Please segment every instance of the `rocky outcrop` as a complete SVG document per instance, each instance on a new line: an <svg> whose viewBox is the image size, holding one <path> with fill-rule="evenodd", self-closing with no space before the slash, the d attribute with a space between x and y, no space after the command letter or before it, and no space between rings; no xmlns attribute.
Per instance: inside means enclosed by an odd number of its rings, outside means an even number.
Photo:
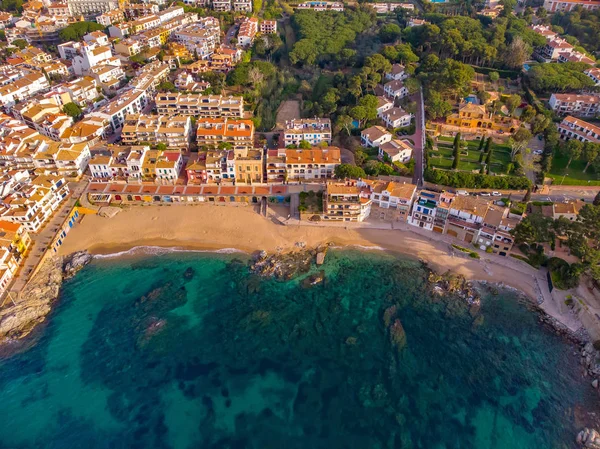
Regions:
<svg viewBox="0 0 600 449"><path fill-rule="evenodd" d="M465 301L469 304L478 306L480 303L480 296L472 282L466 280L464 276L453 273L449 271L441 275L431 271L429 275L429 281L432 289L432 293L438 295L444 295L449 294L457 296Z"/></svg>
<svg viewBox="0 0 600 449"><path fill-rule="evenodd" d="M255 273L261 276L268 277L272 277L283 280L289 280L297 276L308 272L313 263L323 262L328 245L324 245L313 249L307 249L303 247L299 251L295 251L270 255L265 251L258 252L254 257L251 263L250 269Z"/></svg>
<svg viewBox="0 0 600 449"><path fill-rule="evenodd" d="M85 251L81 251L64 258L58 257L51 257L46 259L18 296L12 301L5 301L5 305L0 311L0 344L13 343L29 335L37 325L43 322L51 311L53 303L58 299L60 290L63 280L72 276L91 261L92 256Z"/></svg>
<svg viewBox="0 0 600 449"><path fill-rule="evenodd" d="M585 428L577 434L576 442L584 448L593 449L600 449L600 434L594 429Z"/></svg>
<svg viewBox="0 0 600 449"><path fill-rule="evenodd" d="M73 253L65 258L63 262L63 279L70 279L79 271L93 259L93 256L84 250Z"/></svg>

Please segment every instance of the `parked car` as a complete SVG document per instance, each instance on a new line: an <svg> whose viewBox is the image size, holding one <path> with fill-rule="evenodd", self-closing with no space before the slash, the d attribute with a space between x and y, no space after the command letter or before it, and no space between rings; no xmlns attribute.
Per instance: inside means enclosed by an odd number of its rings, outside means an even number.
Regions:
<svg viewBox="0 0 600 449"><path fill-rule="evenodd" d="M533 153L535 155L541 155L543 154L543 150L534 150Z"/></svg>
<svg viewBox="0 0 600 449"><path fill-rule="evenodd" d="M470 194L467 191L463 190L459 190L455 193L458 195L467 196Z"/></svg>
<svg viewBox="0 0 600 449"><path fill-rule="evenodd" d="M480 196L488 197L492 195L488 192L480 192L479 195Z"/></svg>
<svg viewBox="0 0 600 449"><path fill-rule="evenodd" d="M538 140L542 141L543 139L543 135L540 134L536 137L538 137Z"/></svg>
<svg viewBox="0 0 600 449"><path fill-rule="evenodd" d="M499 192L495 191L494 191L491 194L492 196L499 197L503 195Z"/></svg>

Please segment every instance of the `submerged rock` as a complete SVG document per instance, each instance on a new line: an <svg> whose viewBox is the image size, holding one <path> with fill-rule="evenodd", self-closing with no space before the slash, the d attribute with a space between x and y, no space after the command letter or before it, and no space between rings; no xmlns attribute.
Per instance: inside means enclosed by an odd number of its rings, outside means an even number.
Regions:
<svg viewBox="0 0 600 449"><path fill-rule="evenodd" d="M301 284L303 288L309 288L316 285L323 283L325 279L325 272L323 271L319 271L319 272L311 275L302 280L302 284Z"/></svg>
<svg viewBox="0 0 600 449"><path fill-rule="evenodd" d="M399 351L403 349L406 345L406 334L401 322L399 319L396 319L390 328L390 341L393 347L394 347Z"/></svg>
<svg viewBox="0 0 600 449"><path fill-rule="evenodd" d="M480 305L480 295L475 289L473 283L468 281L464 276L450 272L450 271L440 275L432 271L429 275L429 281L431 284L431 290L434 295L441 295L448 294L457 296L471 305Z"/></svg>
<svg viewBox="0 0 600 449"><path fill-rule="evenodd" d="M185 271L183 275L184 280L190 280L194 277L195 273L195 271L192 267L188 267Z"/></svg>

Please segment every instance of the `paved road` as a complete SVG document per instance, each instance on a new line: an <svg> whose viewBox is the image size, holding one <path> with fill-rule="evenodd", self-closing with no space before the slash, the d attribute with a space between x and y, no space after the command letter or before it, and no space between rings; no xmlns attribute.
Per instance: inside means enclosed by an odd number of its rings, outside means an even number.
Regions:
<svg viewBox="0 0 600 449"><path fill-rule="evenodd" d="M226 33L224 41L225 44L230 44L233 39L234 41L238 28L238 26L239 25L235 24L230 27Z"/></svg>
<svg viewBox="0 0 600 449"><path fill-rule="evenodd" d="M415 116L415 133L411 136L407 136L415 143L414 147L413 156L415 160L415 166L413 178L413 183L422 188L423 181L424 159L425 137L425 122L424 113L423 94L422 89L414 96L417 106Z"/></svg>

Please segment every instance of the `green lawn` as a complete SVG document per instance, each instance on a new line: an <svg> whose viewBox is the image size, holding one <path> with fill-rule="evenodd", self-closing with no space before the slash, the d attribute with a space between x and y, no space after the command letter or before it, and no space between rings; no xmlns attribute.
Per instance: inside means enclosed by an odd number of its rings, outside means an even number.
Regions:
<svg viewBox="0 0 600 449"><path fill-rule="evenodd" d="M453 138L449 137L438 137L438 151L430 151L429 155L432 167L444 169L450 169L453 161L453 148L452 146ZM508 163L510 163L510 149L509 145L492 143L492 156L490 172L495 173L505 174ZM482 167L479 161L480 152L478 151L479 145L479 140L467 141L467 155L461 153L458 169L462 171L469 171L478 170Z"/></svg>
<svg viewBox="0 0 600 449"><path fill-rule="evenodd" d="M573 160L568 169L566 168L569 158L555 153L552 163L552 169L546 176L553 179L553 185L600 185L600 173L594 172L593 168L589 167L586 173L583 172L586 162L581 160Z"/></svg>

